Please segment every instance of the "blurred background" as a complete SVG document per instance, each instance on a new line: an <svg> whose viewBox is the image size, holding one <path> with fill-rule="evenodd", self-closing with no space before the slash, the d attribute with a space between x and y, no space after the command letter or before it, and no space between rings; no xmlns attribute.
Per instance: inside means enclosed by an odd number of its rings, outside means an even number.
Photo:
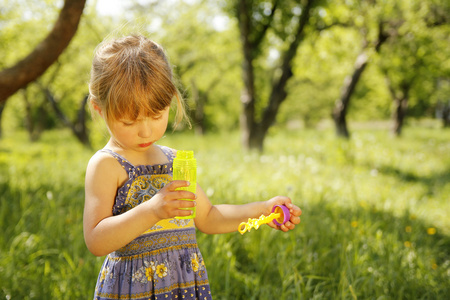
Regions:
<svg viewBox="0 0 450 300"><path fill-rule="evenodd" d="M84 196L84 172L88 159L107 142L107 133L101 120L91 119L87 101L89 75L94 49L103 39L137 32L147 35L165 48L188 107L192 125L169 130L161 143L179 149L194 149L199 162L200 183L215 203L237 203L265 200L280 193L289 196L303 209L302 223L291 233L283 235L263 227L242 237L235 234L208 237L199 232L199 243L207 264L213 295L218 299L361 299L445 299L450 293L450 58L450 3L444 0L355 1L351 0L228 0L212 1L190 0L132 0L126 1L96 0L0 0L0 230L0 299L91 299L102 259L93 257L85 248L81 227Z"/></svg>

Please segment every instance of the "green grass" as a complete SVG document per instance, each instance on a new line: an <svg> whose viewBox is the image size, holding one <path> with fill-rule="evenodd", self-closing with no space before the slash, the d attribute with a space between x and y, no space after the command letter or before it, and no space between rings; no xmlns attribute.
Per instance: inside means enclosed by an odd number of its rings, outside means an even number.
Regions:
<svg viewBox="0 0 450 300"><path fill-rule="evenodd" d="M302 223L291 233L277 232L265 226L245 234L206 235L198 233L198 241L206 263L214 299L447 299L450 291L450 130L408 127L400 140L381 130L355 130L350 141L337 140L331 130L277 133L267 138L265 155L242 152L237 134L201 137L168 133L160 143L177 148L194 150L199 164L199 181L214 203L241 203L264 200L277 195L288 195L303 210ZM67 131L46 132L39 143L29 144L24 133L7 134L0 142L0 251L0 299L91 299L102 258L95 258L85 247L82 232L82 215L84 196L84 169L93 151L82 148ZM102 143L100 135L95 142L98 148Z"/></svg>

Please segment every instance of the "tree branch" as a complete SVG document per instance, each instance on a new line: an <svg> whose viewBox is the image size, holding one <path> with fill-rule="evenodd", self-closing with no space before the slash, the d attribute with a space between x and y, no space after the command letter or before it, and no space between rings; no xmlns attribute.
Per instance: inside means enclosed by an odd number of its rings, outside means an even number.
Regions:
<svg viewBox="0 0 450 300"><path fill-rule="evenodd" d="M265 36L267 31L271 26L272 21L278 6L279 0L275 0L275 1L272 8L271 13L268 17L267 20L262 29L256 37L253 42L253 46L254 45L256 49L260 43L261 43Z"/></svg>
<svg viewBox="0 0 450 300"><path fill-rule="evenodd" d="M52 30L46 38L26 57L15 65L0 72L0 102L6 101L8 97L12 95L19 89L24 87L29 83L35 80L44 73L49 66L53 64L68 45L75 34L85 5L86 0L65 0L64 5L56 22Z"/></svg>
<svg viewBox="0 0 450 300"><path fill-rule="evenodd" d="M288 81L293 75L291 64L295 56L300 43L303 39L304 34L304 30L309 21L310 13L314 0L308 0L307 3L302 12L294 39L290 45L283 58L281 69L282 73L277 83L273 85L271 94L268 105L264 111L262 122L261 124L263 132L267 131L274 121L277 113L281 104L286 98L287 94L285 89Z"/></svg>

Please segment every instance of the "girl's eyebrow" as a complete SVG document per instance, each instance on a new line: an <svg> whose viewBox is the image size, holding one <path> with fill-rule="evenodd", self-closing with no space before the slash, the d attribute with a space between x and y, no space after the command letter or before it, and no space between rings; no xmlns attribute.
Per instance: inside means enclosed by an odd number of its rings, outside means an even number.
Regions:
<svg viewBox="0 0 450 300"><path fill-rule="evenodd" d="M135 117L122 117L119 119L118 120L122 122L124 121L135 122L133 121L138 121L142 120L146 118L156 118L162 115L162 111L155 113L153 113L149 112L145 117L141 115L138 115L140 116L133 118Z"/></svg>

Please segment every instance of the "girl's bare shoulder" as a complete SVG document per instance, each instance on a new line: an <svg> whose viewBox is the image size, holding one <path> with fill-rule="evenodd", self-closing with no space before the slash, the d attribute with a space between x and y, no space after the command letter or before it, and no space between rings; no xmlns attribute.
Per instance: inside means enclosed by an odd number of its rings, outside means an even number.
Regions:
<svg viewBox="0 0 450 300"><path fill-rule="evenodd" d="M100 178L103 180L112 180L117 182L121 182L128 177L124 169L112 155L108 153L99 151L92 156L88 163L86 171L86 177L91 176L94 178Z"/></svg>
<svg viewBox="0 0 450 300"><path fill-rule="evenodd" d="M102 168L109 167L113 167L118 164L117 160L110 154L106 152L98 151L91 158L88 163L88 169L91 168L96 168L100 167Z"/></svg>

